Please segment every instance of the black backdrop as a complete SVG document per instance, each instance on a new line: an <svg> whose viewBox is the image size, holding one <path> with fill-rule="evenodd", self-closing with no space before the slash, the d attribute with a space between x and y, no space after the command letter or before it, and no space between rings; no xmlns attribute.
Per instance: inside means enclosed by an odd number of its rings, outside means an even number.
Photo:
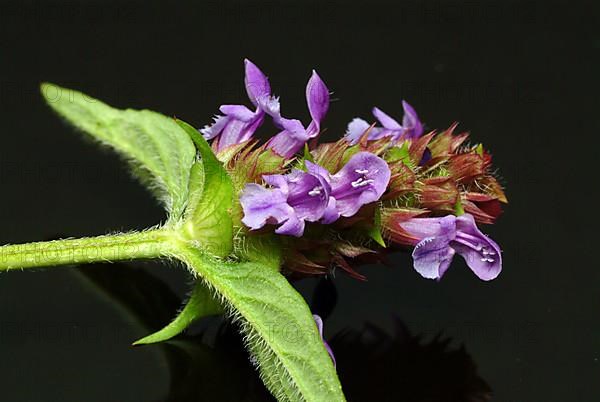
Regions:
<svg viewBox="0 0 600 402"><path fill-rule="evenodd" d="M63 124L44 104L38 93L39 82L48 81L81 90L118 107L148 108L179 117L201 127L222 103L246 103L242 80L244 56L250 58L268 73L275 93L281 95L286 114L307 118L302 90L312 68L316 68L335 95L326 123L328 139L340 135L351 117L368 115L373 104L399 117L401 98L413 104L429 128L444 128L455 120L492 151L511 202L496 226L485 228L504 248L504 272L493 283L480 282L458 258L440 283L425 280L413 271L409 255L394 255L391 266L370 266L363 269L369 280L363 283L338 274L335 279L339 295L338 305L326 323L326 336L345 328L360 329L366 321L390 331L397 319L426 341L438 334L452 338L451 348L464 345L498 401L593 401L600 395L599 269L595 256L598 128L598 15L591 3L423 1L353 5L326 1L310 3L274 2L200 3L196 6L145 2L1 2L0 11L0 244L145 228L165 218L142 187L131 180L116 156L99 150ZM129 343L145 332L99 297L66 268L34 272L0 274L0 399L8 401L146 401L164 399L170 382L166 364L156 348L130 348ZM189 281L182 269L144 264L182 297ZM387 383L386 395L372 400L409 400L400 381ZM307 281L298 285L308 298L316 282ZM199 374L206 380L215 374L209 369Z"/></svg>

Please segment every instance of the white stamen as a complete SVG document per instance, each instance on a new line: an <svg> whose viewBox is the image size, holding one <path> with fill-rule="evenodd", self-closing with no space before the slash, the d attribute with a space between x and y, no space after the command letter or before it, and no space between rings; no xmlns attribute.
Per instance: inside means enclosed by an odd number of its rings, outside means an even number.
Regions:
<svg viewBox="0 0 600 402"><path fill-rule="evenodd" d="M481 259L482 262L487 262L491 263L495 262L495 260L489 256L492 256L496 254L494 251L490 251L488 247L486 246L481 246L481 252L483 256ZM478 246L480 245L478 244L477 244Z"/></svg>
<svg viewBox="0 0 600 402"><path fill-rule="evenodd" d="M359 174L365 174L369 173L369 170L367 169L356 169L355 172Z"/></svg>
<svg viewBox="0 0 600 402"><path fill-rule="evenodd" d="M362 187L370 184L374 182L374 180L372 179L366 179L360 178L355 181L351 182L352 187L355 188Z"/></svg>
<svg viewBox="0 0 600 402"><path fill-rule="evenodd" d="M321 194L322 187L318 186L309 191L308 194L310 196L316 196Z"/></svg>
<svg viewBox="0 0 600 402"><path fill-rule="evenodd" d="M493 251L490 251L486 248L488 247L483 247L482 250L482 254L485 256L493 256L497 254Z"/></svg>

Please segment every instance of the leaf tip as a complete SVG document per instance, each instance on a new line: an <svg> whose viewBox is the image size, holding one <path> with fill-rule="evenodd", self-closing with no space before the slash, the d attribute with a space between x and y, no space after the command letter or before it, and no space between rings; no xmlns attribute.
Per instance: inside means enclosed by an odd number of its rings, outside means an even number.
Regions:
<svg viewBox="0 0 600 402"><path fill-rule="evenodd" d="M49 101L56 98L56 95L60 89L61 88L57 85L49 82L44 82L40 83L40 92L46 101Z"/></svg>

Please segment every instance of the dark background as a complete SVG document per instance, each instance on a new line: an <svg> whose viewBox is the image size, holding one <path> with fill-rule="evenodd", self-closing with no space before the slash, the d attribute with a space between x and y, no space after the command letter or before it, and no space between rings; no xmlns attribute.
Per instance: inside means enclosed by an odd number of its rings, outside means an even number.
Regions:
<svg viewBox="0 0 600 402"><path fill-rule="evenodd" d="M0 244L146 228L164 219L164 214L141 186L132 180L117 157L80 138L49 110L38 93L39 82L48 81L80 90L118 107L148 108L179 117L197 126L205 125L221 103L248 103L243 87L243 57L249 57L269 75L275 93L281 95L285 115L307 118L303 87L314 67L335 94L326 123L329 140L342 134L348 121L355 116L368 117L373 104L400 118L402 98L414 105L428 128L444 128L456 120L491 151L511 202L496 226L483 228L504 248L504 271L493 283L480 282L458 257L441 283L425 280L412 270L409 255L394 255L391 267L373 266L361 270L369 279L361 283L338 273L335 279L340 303L326 322L326 336L371 322L390 331L396 318L427 341L440 333L453 339L452 347L464 346L477 365L479 375L492 387L495 401L595 401L600 396L600 301L597 247L598 54L600 50L599 17L591 2L481 2L448 0L351 5L326 1L311 3L274 2L204 3L195 6L144 2L2 2L0 8ZM0 274L0 400L13 401L147 401L165 399L170 379L164 359L156 348L130 348L129 343L148 332L115 310L67 268ZM182 269L152 264L150 272L164 279L172 290L183 297L190 281ZM403 387L390 382L387 400L404 400ZM298 285L307 296L312 292L314 280ZM213 375L210 369L200 374L207 380Z"/></svg>

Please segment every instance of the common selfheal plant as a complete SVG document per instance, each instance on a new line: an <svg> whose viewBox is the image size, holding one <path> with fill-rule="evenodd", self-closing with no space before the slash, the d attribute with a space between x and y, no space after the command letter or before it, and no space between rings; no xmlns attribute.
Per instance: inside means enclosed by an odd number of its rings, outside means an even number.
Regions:
<svg viewBox="0 0 600 402"><path fill-rule="evenodd" d="M481 144L466 146L467 133L454 134L456 123L448 129L423 135L422 125L413 109L404 102L405 115L401 126L376 108L374 113L383 127L371 127L366 123L335 142L317 142L329 103L329 91L315 71L308 83L306 95L312 122L308 125L281 116L278 98L273 98L267 78L252 62L245 60L245 85L255 111L240 105L223 105L215 122L199 131L185 122L146 110L118 110L84 94L45 83L41 89L46 101L62 117L89 136L120 153L133 167L132 171L166 209L166 222L150 229L89 238L0 246L0 271L111 261L146 259L177 260L190 271L196 280L189 299L178 315L161 330L136 341L135 346L165 341L181 333L194 321L209 315L222 314L237 323L262 380L279 401L344 401L332 351L322 337L323 320L313 314L289 281L306 276L332 275L338 269L362 281L366 277L358 271L362 262L380 261L383 254L412 248L415 269L426 278L439 279L445 274L455 254L459 254L479 278L490 281L500 273L502 260L500 247L480 231L477 225L495 223L507 199L493 172L490 155ZM255 130L266 120L271 121L271 138L262 143L253 137Z"/></svg>

